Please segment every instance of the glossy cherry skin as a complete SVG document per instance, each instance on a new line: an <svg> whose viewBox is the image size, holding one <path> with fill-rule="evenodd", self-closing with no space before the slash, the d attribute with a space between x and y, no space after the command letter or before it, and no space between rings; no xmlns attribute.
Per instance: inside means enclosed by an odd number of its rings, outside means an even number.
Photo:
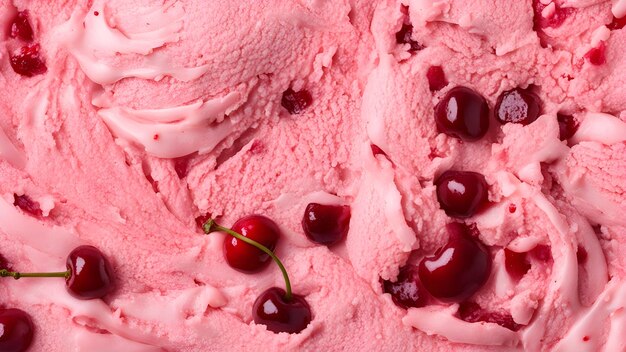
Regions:
<svg viewBox="0 0 626 352"><path fill-rule="evenodd" d="M469 141L475 141L481 138L487 133L489 126L489 107L484 97L467 87L457 86L449 91L435 107L435 119L438 131L453 137Z"/></svg>
<svg viewBox="0 0 626 352"><path fill-rule="evenodd" d="M271 262L271 258L268 254L253 246L229 235L225 238L224 247L225 259L231 267L245 273L254 273L263 269ZM232 225L232 230L263 245L273 252L280 236L280 231L277 225L269 218L259 215L250 215L240 219Z"/></svg>
<svg viewBox="0 0 626 352"><path fill-rule="evenodd" d="M348 232L351 213L349 206L334 205L327 205L315 203L310 203L306 207L302 221L303 231L311 241L321 244L329 246L333 245L343 240Z"/></svg>
<svg viewBox="0 0 626 352"><path fill-rule="evenodd" d="M387 280L383 282L383 291L390 294L393 302L398 306L405 309L412 307L421 307L425 306L427 302L427 298L423 288L422 288L419 280L418 267L410 264L401 268L395 283Z"/></svg>
<svg viewBox="0 0 626 352"><path fill-rule="evenodd" d="M497 101L495 108L495 117L501 124L510 123L518 123L523 125L527 125L535 121L539 116L541 112L541 105L540 98L534 93L526 89L517 88L501 93Z"/></svg>
<svg viewBox="0 0 626 352"><path fill-rule="evenodd" d="M25 312L19 309L0 309L0 351L5 352L22 352L27 350L32 343L34 327L30 316Z"/></svg>
<svg viewBox="0 0 626 352"><path fill-rule="evenodd" d="M255 301L253 307L253 318L256 324L262 324L266 326L268 330L277 333L283 332L290 333L298 333L305 329L312 320L312 316L310 307L304 297L294 294L288 302L285 298L285 292L282 288L272 287L262 293Z"/></svg>
<svg viewBox="0 0 626 352"><path fill-rule="evenodd" d="M101 298L113 291L114 287L114 280L113 271L108 260L100 250L95 247L87 245L83 245L76 248L67 256L67 267L71 274L66 281L67 288L70 294L76 298L85 300Z"/></svg>
<svg viewBox="0 0 626 352"><path fill-rule="evenodd" d="M304 111L307 107L311 105L312 101L312 97L310 93L306 90L295 91L291 88L289 88L283 92L281 101L281 105L291 114L298 114Z"/></svg>
<svg viewBox="0 0 626 352"><path fill-rule="evenodd" d="M452 223L446 226L449 234L448 243L433 255L423 259L419 266L419 277L426 290L434 297L445 302L461 302L470 297L482 287L487 280L490 274L492 262L490 254L486 247L477 239L472 237L470 229L465 224L457 223Z"/></svg>
<svg viewBox="0 0 626 352"><path fill-rule="evenodd" d="M437 197L441 207L445 211L447 215L458 218L466 218L472 216L488 203L488 185L483 175L475 172L459 171L447 170L435 181Z"/></svg>

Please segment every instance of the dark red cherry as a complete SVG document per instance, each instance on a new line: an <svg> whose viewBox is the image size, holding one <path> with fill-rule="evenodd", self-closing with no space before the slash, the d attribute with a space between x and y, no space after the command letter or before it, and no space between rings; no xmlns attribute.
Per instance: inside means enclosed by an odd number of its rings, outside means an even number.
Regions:
<svg viewBox="0 0 626 352"><path fill-rule="evenodd" d="M501 124L510 123L519 123L525 125L527 125L533 122L539 117L541 110L540 98L528 89L515 88L511 90L503 92L498 99L495 108L495 117Z"/></svg>
<svg viewBox="0 0 626 352"><path fill-rule="evenodd" d="M619 18L613 17L613 18L612 22L608 25L606 26L611 30L615 30L624 28L626 25L626 16Z"/></svg>
<svg viewBox="0 0 626 352"><path fill-rule="evenodd" d="M45 73L47 68L43 60L40 56L39 49L40 49L39 44L30 44L32 45L23 46L18 53L12 54L10 57L10 63L14 71L19 74L24 76L29 77Z"/></svg>
<svg viewBox="0 0 626 352"><path fill-rule="evenodd" d="M489 277L491 269L491 256L486 247L477 239L471 236L472 231L467 225L459 223L452 223L447 225L449 236L448 243L433 255L423 259L419 266L419 278L425 289L433 296L444 302L461 302L470 297L482 287Z"/></svg>
<svg viewBox="0 0 626 352"><path fill-rule="evenodd" d="M351 215L349 206L333 205L327 205L315 203L309 203L306 208L301 223L304 232L311 241L325 245L330 246L339 242L344 239L349 229L349 224Z"/></svg>
<svg viewBox="0 0 626 352"><path fill-rule="evenodd" d="M561 7L555 4L555 9L553 15L548 18L544 18L542 15L542 12L547 5L542 4L540 0L533 0L534 14L534 25L533 29L536 31L540 29L547 28L555 28L560 27L563 23L576 9L569 7Z"/></svg>
<svg viewBox="0 0 626 352"><path fill-rule="evenodd" d="M11 23L9 36L12 38L18 38L24 41L29 42L33 40L33 31L29 21L29 15L27 10L19 11Z"/></svg>
<svg viewBox="0 0 626 352"><path fill-rule="evenodd" d="M70 272L70 276L66 281L67 288L71 295L79 299L85 300L97 298L101 298L113 291L114 287L114 282L113 271L108 260L100 250L95 247L87 245L83 245L74 249L67 257L67 267Z"/></svg>
<svg viewBox="0 0 626 352"><path fill-rule="evenodd" d="M304 297L294 294L289 301L285 299L285 292L282 288L272 287L262 293L255 301L253 307L253 318L255 323L265 325L267 329L275 333L285 332L290 334L294 333L298 333L305 329L312 320L311 310Z"/></svg>
<svg viewBox="0 0 626 352"><path fill-rule="evenodd" d="M271 261L271 257L259 249L234 237L228 236L224 242L224 251L226 260L230 266L240 271L247 273L252 273L257 272L265 268ZM232 226L232 230L259 243L273 251L280 236L280 231L277 225L269 218L259 215L250 215L240 219Z"/></svg>
<svg viewBox="0 0 626 352"><path fill-rule="evenodd" d="M600 66L606 63L606 55L605 57L606 46L605 44L602 40L597 46L589 50L584 56L592 65Z"/></svg>
<svg viewBox="0 0 626 352"><path fill-rule="evenodd" d="M27 350L32 343L34 327L30 316L25 312L19 309L0 309L0 351L7 352L22 352Z"/></svg>
<svg viewBox="0 0 626 352"><path fill-rule="evenodd" d="M517 331L523 326L515 322L509 313L503 311L493 312L487 311L483 309L475 302L464 302L460 304L458 313L460 318L465 321L473 323L478 322L485 322L494 323L513 331Z"/></svg>
<svg viewBox="0 0 626 352"><path fill-rule="evenodd" d="M398 306L405 309L412 307L422 307L426 305L427 299L419 280L418 267L410 264L401 268L395 283L387 280L383 281L383 289L385 293L389 293L394 303Z"/></svg>
<svg viewBox="0 0 626 352"><path fill-rule="evenodd" d="M579 126L577 121L573 116L557 113L557 118L559 126L559 137L562 141L570 139L577 131Z"/></svg>
<svg viewBox="0 0 626 352"><path fill-rule="evenodd" d="M411 24L403 23L402 27L396 34L396 42L399 44L410 44L409 52L415 52L424 49L424 46L412 39L413 26Z"/></svg>
<svg viewBox="0 0 626 352"><path fill-rule="evenodd" d="M38 217L42 217L43 213L38 202L34 201L26 195L20 195L14 194L14 205L19 208L23 211L33 216Z"/></svg>
<svg viewBox="0 0 626 352"><path fill-rule="evenodd" d="M486 133L489 127L489 107L485 99L480 95L471 89L461 86L457 86L449 91L435 107L435 119L438 131L454 137L469 141L474 141L483 137Z"/></svg>
<svg viewBox="0 0 626 352"><path fill-rule="evenodd" d="M445 211L447 215L458 218L466 218L473 215L488 203L488 185L483 175L475 172L459 171L447 170L435 181L437 197L441 207Z"/></svg>
<svg viewBox="0 0 626 352"><path fill-rule="evenodd" d="M281 105L291 114L298 114L302 112L311 105L312 101L312 97L310 93L306 90L295 91L291 88L289 88L283 92L281 101Z"/></svg>
<svg viewBox="0 0 626 352"><path fill-rule="evenodd" d="M505 258L505 267L510 276L517 280L521 279L529 270L531 266L527 258L526 253L520 253L504 248Z"/></svg>
<svg viewBox="0 0 626 352"><path fill-rule="evenodd" d="M445 87L448 83L446 79L445 74L441 66L430 66L427 72L427 79L429 84L429 88L431 92L439 91Z"/></svg>

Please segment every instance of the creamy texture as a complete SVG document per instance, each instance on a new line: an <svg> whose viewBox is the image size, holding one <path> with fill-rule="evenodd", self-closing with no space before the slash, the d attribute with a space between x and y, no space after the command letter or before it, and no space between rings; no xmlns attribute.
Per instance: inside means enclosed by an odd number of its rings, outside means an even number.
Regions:
<svg viewBox="0 0 626 352"><path fill-rule="evenodd" d="M102 300L78 301L66 292L62 279L1 280L0 304L28 311L36 327L32 351L253 351L258 350L343 351L626 351L626 102L626 29L611 31L604 25L626 14L626 1L577 0L546 2L541 17L554 17L560 7L574 9L561 25L534 31L531 1L384 0L370 1L156 1L31 2L0 2L1 83L6 93L0 102L0 252L17 271L62 270L68 253L79 244L97 245L111 260L117 281L116 291ZM470 323L457 318L458 304L433 303L421 308L400 309L382 291L380 279L393 280L406 262L416 264L446 243L445 224L452 221L438 205L432 180L449 168L483 173L490 185L490 208L466 221L476 225L495 262L488 283L471 298L485 309L507 311L522 328L517 333L494 323ZM301 334L275 334L252 322L251 307L257 296L268 287L284 285L275 265L253 276L239 273L227 266L222 253L223 233L203 236L193 219L209 213L228 226L244 215L260 212L278 222L283 235L276 250L290 273L295 292L306 297L314 319ZM543 102L542 116L530 125L499 125L492 116L490 130L482 140L470 144L437 132L432 111L443 95L456 84L474 88L493 106L501 91L531 85ZM352 217L346 241L330 249L308 241L299 224L309 202L350 205ZM12 71L8 58L15 45L4 30L17 10L27 9L49 71L27 79ZM504 269L504 248L525 253L539 245L550 246L551 260L532 260L529 272L517 282ZM282 92L288 88L309 90L314 102L302 114L290 115L280 104ZM573 114L581 126L569 142L560 141L557 113ZM426 48L413 53L395 40L404 20L413 23L413 38ZM425 74L431 65L441 66L450 85L431 93ZM26 195L39 204L43 215L35 218L14 205L14 195ZM587 51L605 44L606 64L594 66L584 58ZM586 249L586 261L577 263L578 248ZM385 151L373 156L370 144Z"/></svg>

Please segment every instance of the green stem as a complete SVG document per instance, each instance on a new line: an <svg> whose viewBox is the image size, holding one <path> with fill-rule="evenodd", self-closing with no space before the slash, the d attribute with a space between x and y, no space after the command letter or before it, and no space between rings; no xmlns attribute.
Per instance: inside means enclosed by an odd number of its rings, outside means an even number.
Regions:
<svg viewBox="0 0 626 352"><path fill-rule="evenodd" d="M36 272L32 273L28 273L12 272L5 269L0 269L0 277L12 277L17 280L24 277L34 278L32 277L56 277L69 278L72 272L69 270L61 272L54 272L38 273Z"/></svg>
<svg viewBox="0 0 626 352"><path fill-rule="evenodd" d="M284 266L277 256L269 249L263 245L232 230L228 228L222 226L216 223L214 219L208 219L203 225L203 231L207 234L218 231L225 232L230 235L238 239L255 247L269 255L279 267L281 271L284 278L286 290L285 298L288 302L292 297L292 293L290 280L286 270Z"/></svg>

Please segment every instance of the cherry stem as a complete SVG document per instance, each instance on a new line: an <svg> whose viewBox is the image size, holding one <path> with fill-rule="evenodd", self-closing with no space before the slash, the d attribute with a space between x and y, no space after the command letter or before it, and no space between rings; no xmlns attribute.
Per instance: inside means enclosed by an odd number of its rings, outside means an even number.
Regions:
<svg viewBox="0 0 626 352"><path fill-rule="evenodd" d="M12 277L17 280L24 277L34 278L35 277L60 277L68 279L71 275L71 271L69 270L61 272L51 272L39 273L35 272L31 273L25 273L8 271L7 269L0 269L0 277Z"/></svg>
<svg viewBox="0 0 626 352"><path fill-rule="evenodd" d="M286 292L285 296L285 300L289 301L292 297L292 293L290 280L287 272L284 266L277 256L269 249L263 245L232 230L228 228L222 226L216 223L214 219L208 219L203 225L203 231L207 234L218 231L225 232L230 235L238 239L255 247L269 255L279 267L282 273L285 282Z"/></svg>

